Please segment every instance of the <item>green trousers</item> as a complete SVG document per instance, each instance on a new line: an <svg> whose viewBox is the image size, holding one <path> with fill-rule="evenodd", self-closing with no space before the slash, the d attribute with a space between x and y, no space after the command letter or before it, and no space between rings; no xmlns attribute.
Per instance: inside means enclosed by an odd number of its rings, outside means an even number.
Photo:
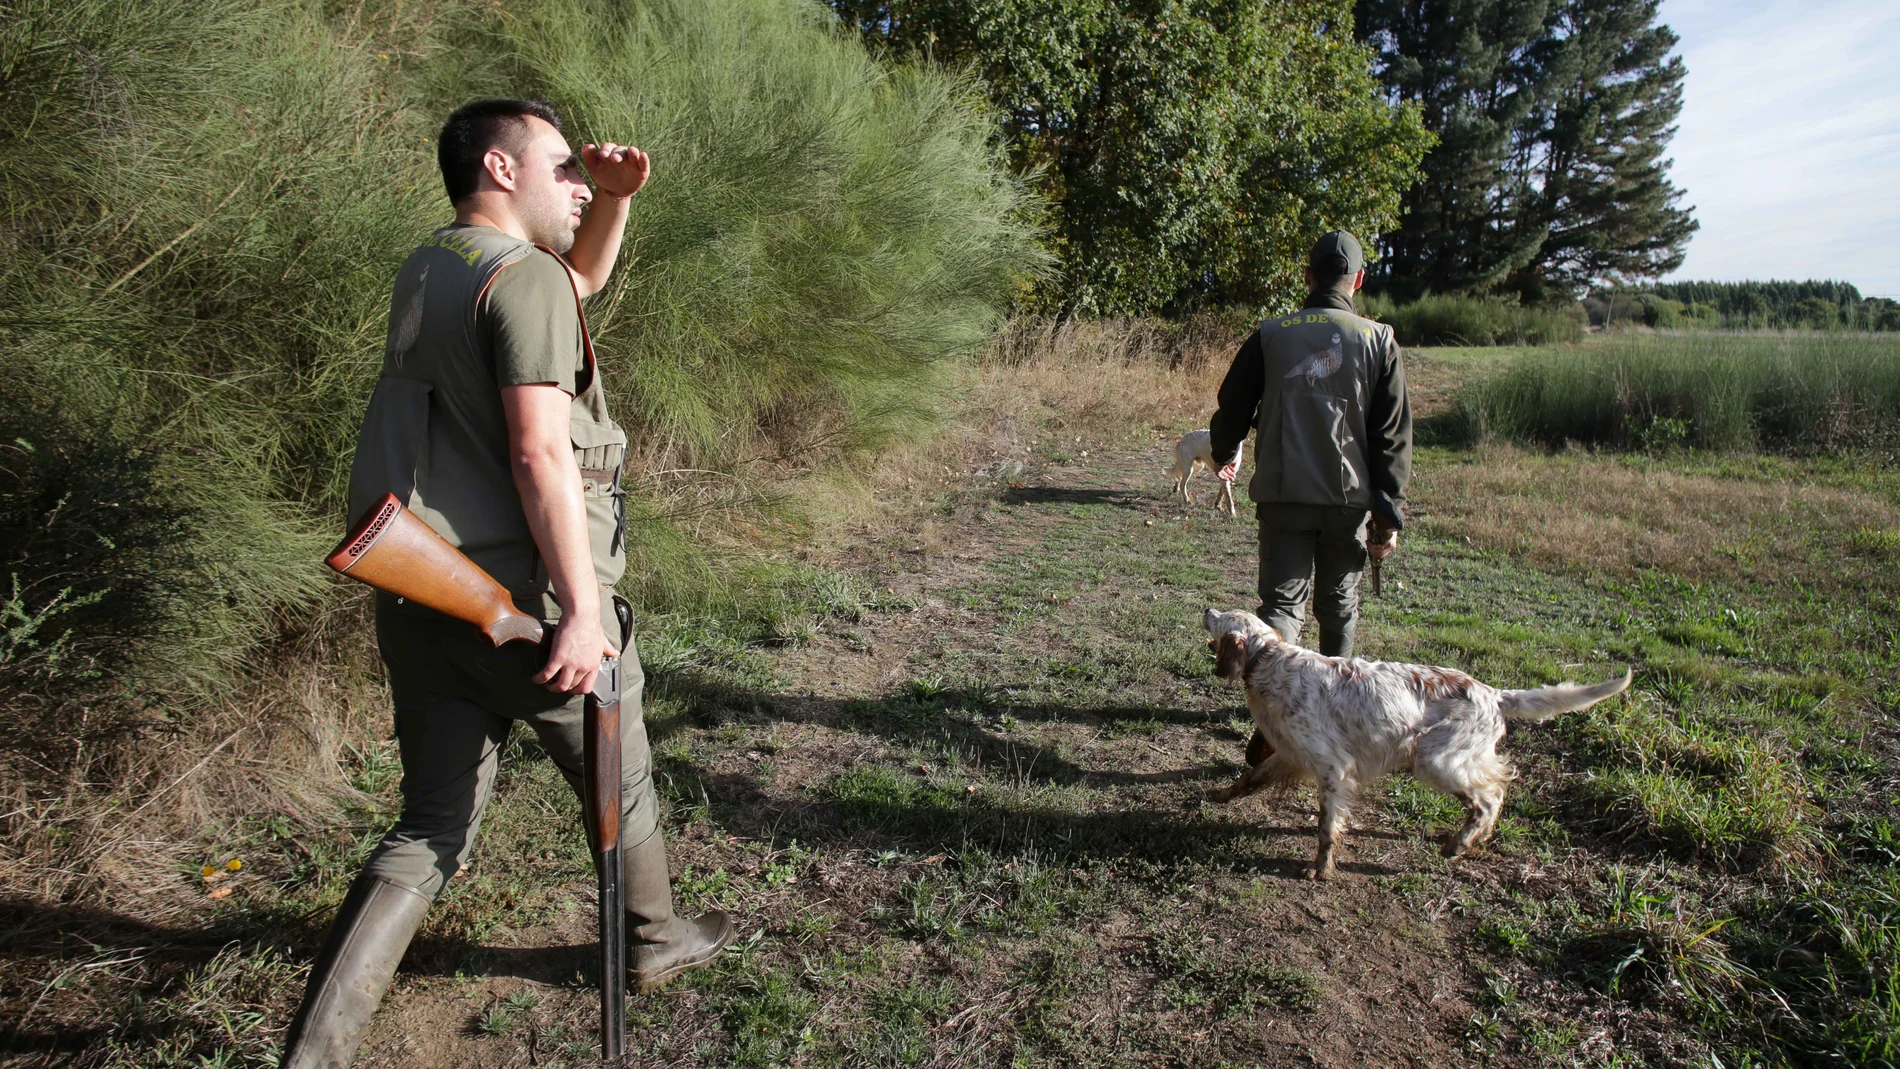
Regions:
<svg viewBox="0 0 1900 1069"><path fill-rule="evenodd" d="M1262 602L1259 615L1287 641L1298 644L1309 597L1319 629L1318 651L1328 656L1351 656L1358 608L1358 584L1368 559L1365 543L1368 510L1295 504L1258 504L1260 555L1258 589Z"/></svg>
<svg viewBox="0 0 1900 1069"><path fill-rule="evenodd" d="M541 667L542 650L523 642L494 648L476 628L448 618L412 615L379 596L376 621L379 646L389 674L403 772L401 816L370 855L365 872L433 898L466 861L492 790L500 754L515 723L525 723L578 794L583 790L584 696L556 695L531 680ZM622 651L622 846L641 845L658 830L658 808L651 780L651 762L642 713L643 674L631 640ZM603 608L605 630L611 641L619 631L610 603Z"/></svg>

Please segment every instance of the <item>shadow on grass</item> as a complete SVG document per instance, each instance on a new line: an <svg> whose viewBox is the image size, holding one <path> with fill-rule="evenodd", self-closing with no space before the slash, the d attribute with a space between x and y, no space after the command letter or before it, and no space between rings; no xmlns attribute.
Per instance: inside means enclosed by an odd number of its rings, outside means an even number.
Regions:
<svg viewBox="0 0 1900 1069"><path fill-rule="evenodd" d="M7 1008L0 1026L0 1064L29 1066L66 1064L113 1035L136 1039L148 1026L163 1032L162 1022L77 1017L58 1011L47 996L76 981L83 984L104 976L112 986L139 988L144 1004L180 990L194 973L236 942L248 947L260 939L277 946L289 943L313 954L325 933L330 916L298 917L262 911L231 911L215 918L187 917L178 928L155 924L105 907L55 903L21 897L0 898L0 1006Z"/></svg>
<svg viewBox="0 0 1900 1069"><path fill-rule="evenodd" d="M1414 445L1421 447L1467 448L1477 444L1481 437L1480 429L1469 412L1458 406L1452 406L1446 410L1418 418L1414 425Z"/></svg>
<svg viewBox="0 0 1900 1069"><path fill-rule="evenodd" d="M1132 509L1141 508L1147 499L1140 491L1093 488L1049 487L1011 487L1002 494L1000 500L1007 505L1068 504L1100 504Z"/></svg>
<svg viewBox="0 0 1900 1069"><path fill-rule="evenodd" d="M655 773L675 802L708 804L723 827L739 835L934 852L980 848L1000 856L1032 851L1099 860L1137 859L1151 864L1215 864L1237 872L1298 878L1304 863L1266 856L1265 839L1313 835L1311 828L1259 824L1259 800L1233 807L1204 805L1203 789L1224 784L1238 771L1241 735L1224 722L1210 723L1205 713L1146 706L1075 707L1010 701L992 689L951 689L868 700L759 694L685 676L672 676L659 689L687 706L689 717L710 722L791 722L826 725L880 738L898 747L935 749L972 768L973 784L949 786L889 763L858 762L812 778L793 796L762 791L749 769L716 768L692 759L660 759ZM1234 741L1234 761L1155 771L1083 768L1059 749L1014 735L1001 726L1009 720L1100 721L1105 728L1129 724L1192 723ZM1132 788L1138 797L1122 801L1102 792ZM1161 796L1142 789L1177 786L1181 789Z"/></svg>

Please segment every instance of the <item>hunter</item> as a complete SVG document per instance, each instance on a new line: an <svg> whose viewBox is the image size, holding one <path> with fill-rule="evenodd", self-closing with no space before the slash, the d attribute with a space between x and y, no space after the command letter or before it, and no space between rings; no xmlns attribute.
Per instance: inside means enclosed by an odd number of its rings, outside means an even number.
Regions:
<svg viewBox="0 0 1900 1069"><path fill-rule="evenodd" d="M583 705L604 657L621 658L623 789L621 852L632 980L644 991L714 959L733 935L723 911L690 918L675 915L641 709L643 679L626 614L612 592L625 567L622 477L627 437L611 418L580 300L605 286L619 254L631 198L649 180L650 160L639 148L608 143L571 150L556 109L540 101L480 100L453 112L438 137L438 162L456 220L425 238L396 274L383 368L359 434L348 494L351 524L389 492L508 589L518 608L555 626L549 651L518 642L496 648L475 628L382 593L376 596L376 633L389 680L403 771L401 816L371 853L340 909L286 1040L283 1069L347 1067L430 903L468 858L510 729L523 722L578 792L583 782Z"/></svg>
<svg viewBox="0 0 1900 1069"><path fill-rule="evenodd" d="M1239 450L1250 430L1257 429L1255 468L1249 487L1259 523L1259 615L1289 643L1298 643L1309 597L1318 622L1318 651L1327 656L1351 657L1358 607L1358 584L1368 559L1383 560L1395 552L1411 464L1412 422L1401 351L1390 327L1355 314L1353 295L1364 283L1363 249L1354 235L1342 230L1324 234L1310 250L1304 274L1308 293L1299 311L1266 320L1241 346L1217 394L1217 410L1209 424L1213 457L1221 464L1218 477L1230 483L1237 477ZM1270 750L1257 729L1247 748L1248 764L1257 764Z"/></svg>

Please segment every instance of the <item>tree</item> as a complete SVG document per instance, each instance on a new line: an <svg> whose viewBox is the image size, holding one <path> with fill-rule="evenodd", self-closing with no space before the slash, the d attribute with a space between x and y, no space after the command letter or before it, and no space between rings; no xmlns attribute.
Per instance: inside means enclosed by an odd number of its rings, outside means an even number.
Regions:
<svg viewBox="0 0 1900 1069"><path fill-rule="evenodd" d="M1696 225L1667 176L1666 149L1681 102L1682 61L1668 56L1678 38L1656 19L1660 0L1359 0L1355 7L1358 33L1378 52L1378 73L1394 102L1416 102L1440 143L1423 161L1424 180L1407 193L1402 226L1383 237L1375 284L1406 296L1422 291L1511 292L1533 301L1572 296L1597 279L1655 277L1677 268Z"/></svg>
<svg viewBox="0 0 1900 1069"><path fill-rule="evenodd" d="M1369 53L1352 39L1347 0L1132 0L830 0L847 25L894 52L971 69L988 89L1015 167L1034 176L1055 207L1050 238L1060 269L1039 287L1033 302L1066 312L1108 314L1177 313L1209 304L1281 304L1297 296L1305 246L1327 228L1375 232L1396 222L1399 198L1429 142L1413 106L1387 104L1369 73Z"/></svg>

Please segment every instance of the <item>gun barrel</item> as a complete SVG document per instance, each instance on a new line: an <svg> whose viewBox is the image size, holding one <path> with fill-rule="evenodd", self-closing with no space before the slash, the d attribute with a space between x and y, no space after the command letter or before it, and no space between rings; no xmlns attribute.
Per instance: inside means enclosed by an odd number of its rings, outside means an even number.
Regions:
<svg viewBox="0 0 1900 1069"><path fill-rule="evenodd" d="M325 561L332 569L375 588L468 623L483 631L496 647L510 641L541 642L544 632L541 622L516 609L507 590L411 511L406 510L394 494L386 494L345 536Z"/></svg>
<svg viewBox="0 0 1900 1069"><path fill-rule="evenodd" d="M602 1058L613 1064L623 1055L625 1040L626 939L620 853L622 794L622 760L620 722L620 663L617 657L603 661L594 691L586 697L584 709L584 793L597 876L600 941Z"/></svg>

